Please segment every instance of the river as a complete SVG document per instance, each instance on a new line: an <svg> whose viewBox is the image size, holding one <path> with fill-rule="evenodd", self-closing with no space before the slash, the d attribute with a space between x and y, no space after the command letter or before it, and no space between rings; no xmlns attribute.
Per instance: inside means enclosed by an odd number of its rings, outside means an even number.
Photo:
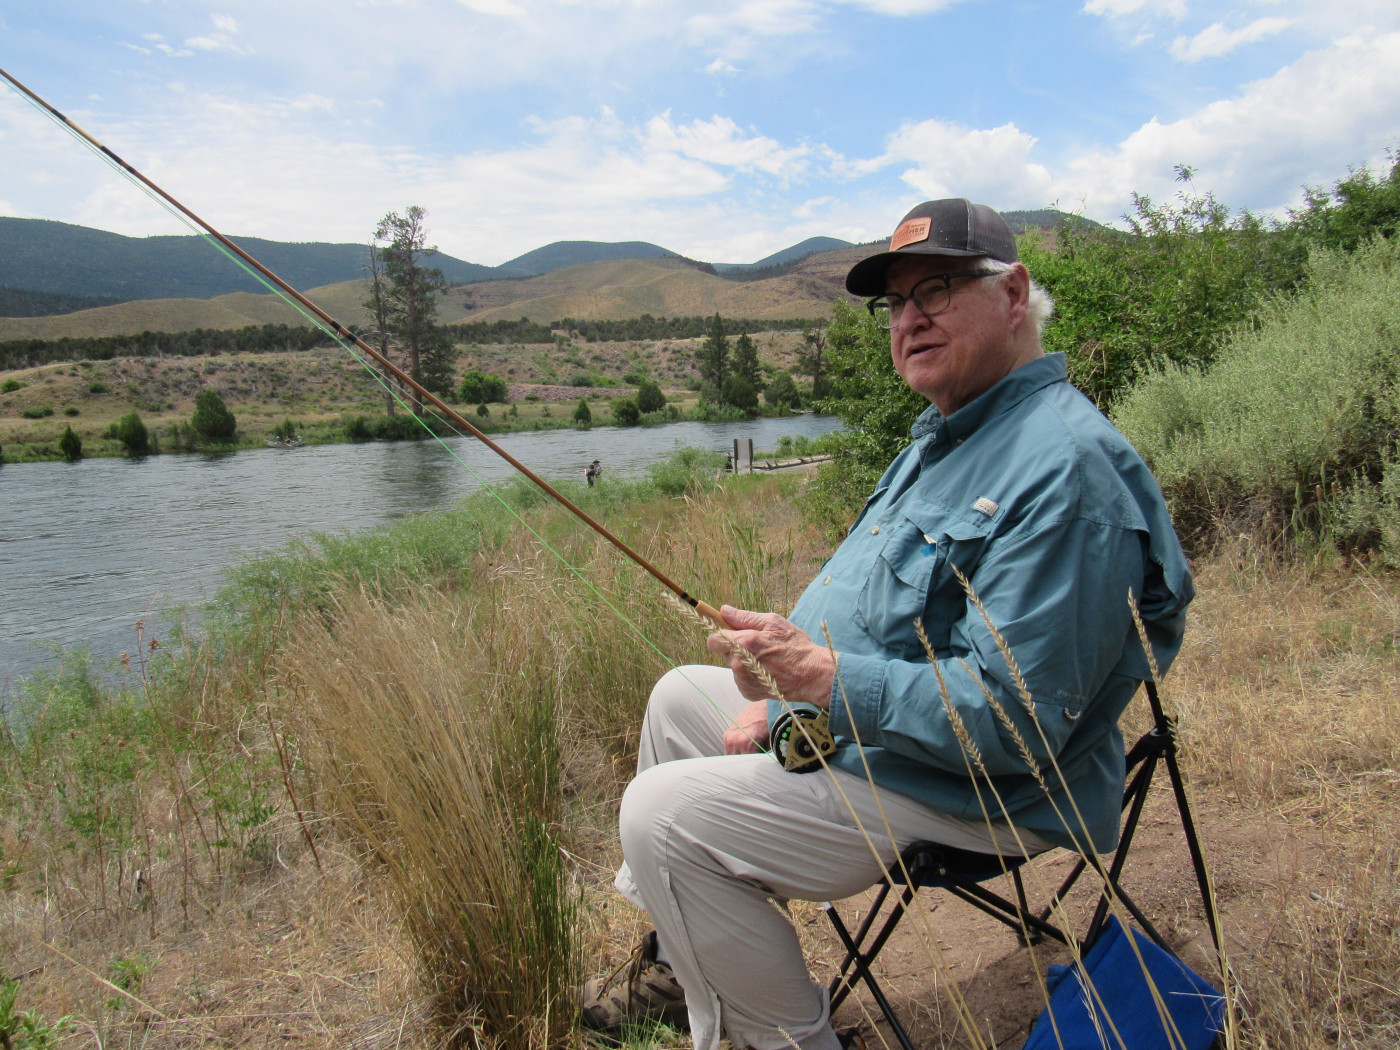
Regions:
<svg viewBox="0 0 1400 1050"><path fill-rule="evenodd" d="M445 442L325 445L290 450L266 449L219 456L165 455L138 460L94 459L77 462L0 465L0 700L16 679L53 660L56 649L87 647L101 670L111 669L120 653L134 649L136 620L148 622L147 638L162 636L168 614L212 597L226 568L247 557L317 533L349 533L375 529L415 512L445 509L480 486L512 475L512 468L472 438L452 438ZM815 437L840 426L835 416L802 416L731 423L678 423L658 427L544 431L501 435L497 443L546 479L580 479L591 460L601 459L606 479L640 471L684 445L725 451L735 438L752 438L757 449L774 449L782 435Z"/></svg>

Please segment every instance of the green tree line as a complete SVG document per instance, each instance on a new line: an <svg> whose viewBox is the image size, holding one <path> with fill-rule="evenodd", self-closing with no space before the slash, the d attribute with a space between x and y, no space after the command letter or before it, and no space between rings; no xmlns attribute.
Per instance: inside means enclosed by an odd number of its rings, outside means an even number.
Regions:
<svg viewBox="0 0 1400 1050"><path fill-rule="evenodd" d="M328 343L328 337L318 329L275 324L233 329L202 329L172 333L146 331L139 334L101 337L67 337L56 340L27 339L0 341L0 370L31 368L50 363L85 360L106 360L118 357L194 356L237 353L305 351Z"/></svg>
<svg viewBox="0 0 1400 1050"><path fill-rule="evenodd" d="M445 326L459 342L476 344L547 343L554 340L554 331L564 331L581 340L592 342L611 342L705 337L712 331L712 316L662 317L643 314L636 318L620 320L584 320L565 317L549 323L534 322L524 317L517 321L500 320L452 324ZM813 319L762 320L735 318L722 318L724 334L736 336L746 331L779 331L800 330L813 324Z"/></svg>

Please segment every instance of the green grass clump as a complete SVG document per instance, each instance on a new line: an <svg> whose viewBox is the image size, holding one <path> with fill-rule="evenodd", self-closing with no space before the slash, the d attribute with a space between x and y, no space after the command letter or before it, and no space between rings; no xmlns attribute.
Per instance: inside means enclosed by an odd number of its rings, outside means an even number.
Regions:
<svg viewBox="0 0 1400 1050"><path fill-rule="evenodd" d="M1113 412L1113 420L1147 460L1167 496L1183 537L1197 544L1241 533L1292 543L1322 539L1349 548L1384 547L1392 561L1400 558L1400 471L1395 444L1400 437L1400 251L1400 240L1378 240L1350 255L1318 251L1309 261L1310 281L1300 296L1274 300L1263 309L1256 324L1237 330L1208 370L1172 366L1141 381Z"/></svg>

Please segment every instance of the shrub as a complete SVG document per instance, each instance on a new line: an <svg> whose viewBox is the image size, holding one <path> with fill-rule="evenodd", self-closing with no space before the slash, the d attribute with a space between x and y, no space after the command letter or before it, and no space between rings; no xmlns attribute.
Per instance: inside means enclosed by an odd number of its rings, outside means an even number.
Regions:
<svg viewBox="0 0 1400 1050"><path fill-rule="evenodd" d="M89 394L103 394L109 392L109 388L107 384L101 381L93 381L88 385L87 390Z"/></svg>
<svg viewBox="0 0 1400 1050"><path fill-rule="evenodd" d="M29 406L22 410L21 414L24 419L38 419L48 417L54 415L53 407L45 405L46 406Z"/></svg>
<svg viewBox="0 0 1400 1050"><path fill-rule="evenodd" d="M722 402L747 411L758 408L758 388L753 382L741 376L733 375L726 378L723 385Z"/></svg>
<svg viewBox="0 0 1400 1050"><path fill-rule="evenodd" d="M1400 506L1391 495L1400 477L1400 318L1393 303L1400 301L1400 242L1375 241L1351 256L1330 252L1316 252L1309 263L1310 286L1300 297L1274 300L1262 310L1258 324L1239 329L1210 369L1171 366L1146 378L1116 408L1112 417L1155 471L1185 537L1201 542L1223 529L1287 536L1292 541L1311 534L1348 546L1381 546L1400 565L1400 549L1384 539L1392 521L1400 538Z"/></svg>
<svg viewBox="0 0 1400 1050"><path fill-rule="evenodd" d="M570 380L569 385L576 387L581 387L590 388L594 386L594 377L588 373L576 373Z"/></svg>
<svg viewBox="0 0 1400 1050"><path fill-rule="evenodd" d="M793 409L801 409L801 398L790 374L786 372L780 372L768 383L764 390L764 398L767 403L775 407L787 407Z"/></svg>
<svg viewBox="0 0 1400 1050"><path fill-rule="evenodd" d="M724 454L688 447L677 450L665 463L654 464L647 468L651 479L661 493L668 496L678 496L711 486L716 483L725 461Z"/></svg>
<svg viewBox="0 0 1400 1050"><path fill-rule="evenodd" d="M67 406L64 410L64 415L70 417L75 417L80 414L80 410L75 406Z"/></svg>
<svg viewBox="0 0 1400 1050"><path fill-rule="evenodd" d="M479 418L490 418L490 411L485 401L477 405L476 414Z"/></svg>
<svg viewBox="0 0 1400 1050"><path fill-rule="evenodd" d="M665 408L667 402L664 394L658 384L647 378L642 378L637 383L637 402L640 412L644 414L659 411Z"/></svg>
<svg viewBox="0 0 1400 1050"><path fill-rule="evenodd" d="M592 420L592 414L586 398L580 397L578 404L573 413L573 421L577 424L586 426L591 424Z"/></svg>
<svg viewBox="0 0 1400 1050"><path fill-rule="evenodd" d="M624 398L613 403L612 409L613 417L617 424L625 426L633 426L638 424L640 420L640 410L635 400L628 398Z"/></svg>
<svg viewBox="0 0 1400 1050"><path fill-rule="evenodd" d="M1295 251L1246 211L1236 214L1209 194L1199 195L1189 189L1163 205L1134 194L1135 213L1128 217L1131 234L1074 221L1059 229L1053 249L1034 234L1023 241L1021 255L1032 276L1056 298L1055 317L1043 336L1047 351L1067 353L1071 380L1102 407L1107 407L1141 376L1169 362L1186 365L1208 365L1234 326L1248 319L1269 294L1294 289L1301 275ZM1189 184L1190 169L1178 168L1178 180Z"/></svg>
<svg viewBox="0 0 1400 1050"><path fill-rule="evenodd" d="M204 440L217 444L229 444L236 438L236 419L227 408L220 395L215 390L204 390L197 396L191 424Z"/></svg>
<svg viewBox="0 0 1400 1050"><path fill-rule="evenodd" d="M67 426L59 440L59 448L68 462L75 462L83 457L82 441L69 425Z"/></svg>
<svg viewBox="0 0 1400 1050"><path fill-rule="evenodd" d="M0 393L7 393L21 389L28 385L17 379L13 378L8 378L0 386Z"/></svg>
<svg viewBox="0 0 1400 1050"><path fill-rule="evenodd" d="M490 374L472 370L464 375L457 392L458 399L465 403L478 403L505 402L508 395L508 384L503 378Z"/></svg>
<svg viewBox="0 0 1400 1050"><path fill-rule="evenodd" d="M129 455L137 456L144 455L151 451L149 433L138 412L132 411L111 424L103 436L117 440L124 445Z"/></svg>
<svg viewBox="0 0 1400 1050"><path fill-rule="evenodd" d="M346 422L344 427L347 438L352 442L366 442L372 440L374 436L368 419L363 415L353 417Z"/></svg>

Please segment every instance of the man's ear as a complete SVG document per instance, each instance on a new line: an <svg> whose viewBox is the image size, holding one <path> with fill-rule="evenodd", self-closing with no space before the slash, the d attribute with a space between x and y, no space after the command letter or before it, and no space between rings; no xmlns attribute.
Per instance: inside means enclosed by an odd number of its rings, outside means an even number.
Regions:
<svg viewBox="0 0 1400 1050"><path fill-rule="evenodd" d="M1008 296L1009 316L1013 329L1018 329L1026 320L1028 312L1030 279L1026 268L1022 263L1016 262L1001 283L1002 291Z"/></svg>

